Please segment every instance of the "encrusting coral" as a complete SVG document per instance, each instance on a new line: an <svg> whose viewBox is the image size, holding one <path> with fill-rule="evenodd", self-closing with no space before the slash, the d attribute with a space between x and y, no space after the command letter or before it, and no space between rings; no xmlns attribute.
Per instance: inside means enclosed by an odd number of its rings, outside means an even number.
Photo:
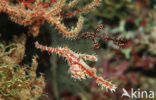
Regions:
<svg viewBox="0 0 156 100"><path fill-rule="evenodd" d="M0 46L0 99L3 100L36 100L43 95L43 90L45 86L45 84L44 79L42 75L41 76L37 78L36 75L36 71L38 64L36 60L38 56L34 56L32 60L32 66L30 67L27 65L19 65L19 64L23 58L25 53L25 43L26 39L24 35L22 35L20 39L15 41L15 43L13 43L7 46L1 43Z"/></svg>
<svg viewBox="0 0 156 100"><path fill-rule="evenodd" d="M105 80L101 77L96 75L96 69L92 68L91 68L86 64L84 60L93 61L97 61L97 57L95 55L91 55L76 53L71 50L70 49L66 47L63 48L59 47L61 48L54 48L41 45L37 42L35 42L35 47L42 50L46 51L50 53L55 53L59 55L59 56L63 56L68 62L70 67L69 71L71 72L72 77L76 78L77 79L96 78L94 79L96 79L96 83L102 87L103 89L105 86L106 90L108 89L112 91L113 92L115 92L116 86L110 82L106 80Z"/></svg>
<svg viewBox="0 0 156 100"><path fill-rule="evenodd" d="M11 1L7 0L0 0L0 12L6 12L9 16L11 20L19 24L26 26L30 26L29 33L28 31L29 35L31 33L34 35L32 36L37 36L39 32L39 28L41 24L42 24L46 21L48 21L51 25L55 25L56 27L63 35L64 36L70 38L68 37L73 37L77 35L80 31L82 27L83 23L83 19L80 13L85 12L92 9L96 6L98 5L100 0L93 0L93 2L85 7L81 9L78 9L74 11L70 11L65 13L66 10L74 6L78 3L78 0L74 0L70 2L67 1L69 0L51 0L51 2L49 4L45 3L41 0L26 0L28 1L22 0L14 0L18 2L18 3L13 4ZM62 22L65 18L74 16L79 14L78 21L75 28L67 28Z"/></svg>

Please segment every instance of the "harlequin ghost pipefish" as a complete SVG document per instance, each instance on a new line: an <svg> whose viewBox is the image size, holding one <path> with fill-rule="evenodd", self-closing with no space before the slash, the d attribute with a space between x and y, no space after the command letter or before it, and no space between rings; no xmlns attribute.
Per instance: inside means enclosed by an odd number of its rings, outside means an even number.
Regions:
<svg viewBox="0 0 156 100"><path fill-rule="evenodd" d="M85 60L92 61L97 61L97 57L94 55L83 54L77 53L73 51L66 47L63 48L59 47L57 48L49 47L42 45L41 45L37 42L35 42L35 46L37 49L41 49L42 51L46 51L50 53L55 53L59 55L60 56L64 57L67 61L70 67L69 71L71 72L72 77L80 80L83 79L89 78L93 78L95 79L97 84L101 86L103 89L105 86L106 90L108 89L112 91L113 92L115 92L115 90L117 87L115 85L99 76L97 76L96 71L96 69L94 68L90 68L85 62Z"/></svg>

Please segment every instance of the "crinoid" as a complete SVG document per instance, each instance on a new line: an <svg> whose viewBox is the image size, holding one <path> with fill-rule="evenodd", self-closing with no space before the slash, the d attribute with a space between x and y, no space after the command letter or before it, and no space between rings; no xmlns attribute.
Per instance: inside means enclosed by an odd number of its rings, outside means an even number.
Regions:
<svg viewBox="0 0 156 100"><path fill-rule="evenodd" d="M41 24L42 24L46 21L48 21L51 25L55 25L59 32L60 32L64 35L63 36L70 38L68 37L73 37L79 33L81 29L83 24L83 19L81 15L82 12L84 12L88 11L92 9L96 6L98 5L100 0L93 0L91 4L87 5L83 8L82 9L78 8L74 11L67 10L70 9L74 6L79 2L78 0L74 0L70 2L67 0L51 0L50 3L46 3L42 1L44 0L13 0L17 2L16 3L12 3L11 0L0 0L0 12L6 12L9 16L11 20L19 24L26 26L30 26L30 28L28 32L30 35L30 33L34 35L32 36L37 36L39 32L39 28ZM79 15L78 20L76 25L75 28L68 28L62 23L63 19L74 16L77 15Z"/></svg>

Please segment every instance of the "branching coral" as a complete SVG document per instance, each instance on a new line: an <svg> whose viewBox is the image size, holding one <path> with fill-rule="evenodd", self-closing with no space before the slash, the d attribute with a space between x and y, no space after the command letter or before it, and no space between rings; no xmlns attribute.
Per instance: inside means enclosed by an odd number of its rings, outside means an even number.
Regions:
<svg viewBox="0 0 156 100"><path fill-rule="evenodd" d="M12 3L8 0L0 0L0 12L5 12L9 15L11 20L19 24L26 26L31 26L29 32L27 33L31 33L35 36L39 35L38 34L40 25L47 21L52 25L56 25L56 28L66 37L73 37L79 33L81 29L83 24L83 19L81 15L79 14L81 13L89 10L92 9L99 4L99 0L93 0L93 3L92 3L81 9L78 9L74 11L65 12L65 10L70 8L77 4L78 2L78 0L74 0L70 2L67 0L56 0L54 3L54 0L51 0L51 2L49 4L45 3L41 0L31 0L25 1L25 0L14 4ZM75 28L72 27L71 29L66 27L62 22L64 18L69 17L71 17L78 14L79 15L78 20L78 21Z"/></svg>
<svg viewBox="0 0 156 100"><path fill-rule="evenodd" d="M21 38L14 43L7 46L3 45L5 44L0 44L0 99L3 100L36 100L41 96L42 96L45 85L44 79L42 75L38 78L36 76L36 71L38 64L36 60L36 58L38 57L34 56L31 68L28 67L30 66L25 65L23 66L19 65L19 64L23 58L25 53L25 45L24 47L25 41L25 36L22 36ZM31 70L28 70L29 69Z"/></svg>
<svg viewBox="0 0 156 100"><path fill-rule="evenodd" d="M66 47L62 48L57 48L49 47L41 45L37 42L36 41L35 46L36 48L46 51L50 53L55 53L59 55L59 56L63 56L68 62L70 67L70 70L69 70L71 73L72 77L79 79L94 78L96 79L96 83L100 85L103 89L104 86L105 88L111 90L113 92L115 91L116 87L116 86L112 84L112 83L108 81L103 79L103 78L96 75L96 70L94 68L90 68L85 62L84 60L93 61L97 61L97 60L96 56L92 55L82 54L73 52L73 51Z"/></svg>

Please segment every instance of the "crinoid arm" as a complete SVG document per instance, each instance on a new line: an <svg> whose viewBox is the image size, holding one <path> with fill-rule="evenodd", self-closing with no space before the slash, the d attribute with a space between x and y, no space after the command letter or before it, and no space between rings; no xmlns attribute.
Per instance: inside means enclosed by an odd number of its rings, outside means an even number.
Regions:
<svg viewBox="0 0 156 100"><path fill-rule="evenodd" d="M69 11L79 2L78 0L74 0L70 2L67 2L67 0L51 0L50 3L45 3L41 0L17 0L17 3L14 4L10 1L12 0L0 0L0 12L4 12L8 14L10 19L14 22L24 26L28 26L30 27L28 33L28 34L32 34L35 38L38 35L40 26L46 21L48 21L52 26L55 25L59 32L63 34L63 36L67 38L71 38L76 37L81 30L83 25L83 19L81 15L82 12L85 12L90 10L97 6L99 4L99 0L93 0L91 4L86 5L85 7L81 9L77 8L77 10L73 11ZM78 16L78 22L77 20L76 25L77 26L69 28L63 24L63 20L68 17L72 17L74 16Z"/></svg>

